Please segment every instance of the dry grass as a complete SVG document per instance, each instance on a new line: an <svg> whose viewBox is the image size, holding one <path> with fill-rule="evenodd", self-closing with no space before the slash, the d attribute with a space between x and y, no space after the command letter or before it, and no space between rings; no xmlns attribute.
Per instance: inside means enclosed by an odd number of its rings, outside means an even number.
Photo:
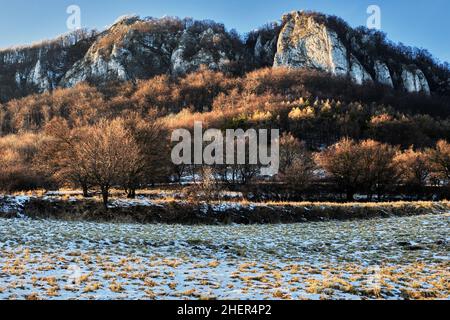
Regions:
<svg viewBox="0 0 450 320"><path fill-rule="evenodd" d="M370 208L403 208L407 206L410 207L412 206L417 207L429 209L435 208L440 205L445 208L450 207L450 202L448 201L435 202L427 201L417 201L409 202L405 201L387 202L350 202L346 203L328 202L279 202L269 201L264 203L261 205L277 206L308 207L328 207L351 208L359 207Z"/></svg>

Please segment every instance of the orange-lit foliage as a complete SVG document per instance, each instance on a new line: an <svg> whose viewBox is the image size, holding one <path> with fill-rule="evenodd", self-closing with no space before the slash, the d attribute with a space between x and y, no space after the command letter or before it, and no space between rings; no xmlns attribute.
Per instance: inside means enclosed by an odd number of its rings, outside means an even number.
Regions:
<svg viewBox="0 0 450 320"><path fill-rule="evenodd" d="M412 148L398 153L394 159L394 164L399 176L401 183L409 188L413 191L419 192L425 187L426 187L432 172L432 168L430 162L428 161L426 153L422 151L417 151Z"/></svg>
<svg viewBox="0 0 450 320"><path fill-rule="evenodd" d="M372 140L368 140L358 143L348 139L344 139L316 156L317 162L329 175L341 190L345 192L347 196L347 200L352 200L356 192L364 192L370 196L375 193L380 197L388 186L396 182L396 177L393 159L396 153L396 149L388 145L377 142Z"/></svg>
<svg viewBox="0 0 450 320"><path fill-rule="evenodd" d="M32 166L34 157L45 142L46 138L40 134L36 134L26 133L28 134L11 135L0 138L0 190L9 192L16 191L30 190L36 188L48 186L48 181L36 170Z"/></svg>

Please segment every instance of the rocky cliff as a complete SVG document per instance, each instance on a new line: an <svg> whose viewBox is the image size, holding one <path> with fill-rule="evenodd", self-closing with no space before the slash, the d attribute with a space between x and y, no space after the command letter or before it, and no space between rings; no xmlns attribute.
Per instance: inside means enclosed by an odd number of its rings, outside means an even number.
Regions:
<svg viewBox="0 0 450 320"><path fill-rule="evenodd" d="M387 86L410 92L422 92L427 94L431 93L429 81L423 71L412 61L407 66L402 60L408 60L406 56L396 60L385 54L389 46L378 39L376 34L372 34L367 30L354 30L338 19L314 13L294 12L283 16L282 27L278 40L274 63L274 67L307 68L315 69L337 75L349 77L358 84L374 81ZM378 45L379 51L375 50Z"/></svg>
<svg viewBox="0 0 450 320"><path fill-rule="evenodd" d="M73 67L74 63L82 58L92 44L96 36L95 32L78 31L60 37L54 40L45 42L28 47L14 48L0 51L0 101L13 97L35 92L41 92L53 89L60 85L61 80L69 70Z"/></svg>
<svg viewBox="0 0 450 320"><path fill-rule="evenodd" d="M0 51L0 101L35 92L41 92L60 87L70 87L80 82L87 81L96 83L117 80L124 81L149 78L159 74L183 75L196 70L203 65L210 69L235 74L241 74L257 68L268 67L309 68L339 76L348 77L357 83L376 82L402 91L448 94L450 90L450 78L448 70L438 65L430 58L403 52L386 40L381 34L362 28L354 30L340 19L315 13L293 12L284 16L281 22L268 25L250 33L244 41L236 32L228 32L223 25L210 21L194 21L190 19L166 18L158 19L148 18L142 19L136 16L122 17L106 30L100 33L80 31L51 41L32 46Z"/></svg>

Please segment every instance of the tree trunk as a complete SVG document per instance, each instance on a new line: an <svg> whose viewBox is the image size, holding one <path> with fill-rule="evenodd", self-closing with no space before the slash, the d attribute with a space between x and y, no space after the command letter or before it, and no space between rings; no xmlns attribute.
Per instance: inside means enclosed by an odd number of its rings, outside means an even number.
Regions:
<svg viewBox="0 0 450 320"><path fill-rule="evenodd" d="M109 188L103 187L102 186L101 191L102 195L103 203L105 209L108 210L108 206L109 192Z"/></svg>
<svg viewBox="0 0 450 320"><path fill-rule="evenodd" d="M346 197L348 202L352 202L354 201L354 197L355 193L353 190L348 190L346 193Z"/></svg>
<svg viewBox="0 0 450 320"><path fill-rule="evenodd" d="M127 198L130 199L135 199L136 197L136 190L134 189L129 189L127 193Z"/></svg>
<svg viewBox="0 0 450 320"><path fill-rule="evenodd" d="M384 192L380 190L378 192L378 201L381 202L382 200L382 196L383 198Z"/></svg>
<svg viewBox="0 0 450 320"><path fill-rule="evenodd" d="M83 197L87 198L88 196L89 198L89 190L87 184L83 183L82 182L82 187Z"/></svg>

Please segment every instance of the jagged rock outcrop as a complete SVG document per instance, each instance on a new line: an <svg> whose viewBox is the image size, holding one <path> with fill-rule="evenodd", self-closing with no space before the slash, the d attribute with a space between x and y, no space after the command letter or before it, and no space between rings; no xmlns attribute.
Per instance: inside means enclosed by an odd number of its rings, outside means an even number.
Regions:
<svg viewBox="0 0 450 320"><path fill-rule="evenodd" d="M89 50L84 58L75 64L67 73L63 79L61 85L69 87L83 81L100 79L121 80L145 79L159 74L170 73L176 75L182 75L197 70L203 65L212 70L221 71L229 71L244 58L244 48L237 45L231 34L226 31L223 25L207 21L201 22L188 19L182 20L174 18L152 19L140 19L136 17L129 17L118 21L99 37Z"/></svg>
<svg viewBox="0 0 450 320"><path fill-rule="evenodd" d="M404 66L402 72L401 76L404 88L408 92L422 92L430 95L430 89L429 84L424 74L420 69L412 68Z"/></svg>
<svg viewBox="0 0 450 320"><path fill-rule="evenodd" d="M53 83L53 79L58 77L53 76L49 68L42 67L41 64L42 59L43 58L39 57L35 65L26 77L22 77L18 71L15 76L16 82L20 87L24 80L27 85L34 85L42 92L46 90L52 89L56 87L56 83Z"/></svg>
<svg viewBox="0 0 450 320"><path fill-rule="evenodd" d="M430 86L427 78L423 71L416 67L405 68L400 62L393 61L389 62L402 71L394 76L400 80L394 83L392 74L388 64L377 58L373 48L369 48L376 45L383 45L379 39L379 35L370 33L362 34L340 21L320 14L299 12L293 12L284 16L282 26L278 40L277 50L274 60L274 67L305 68L320 70L335 75L347 76L355 82L359 84L370 81L374 81L387 86L411 92L419 92L430 94Z"/></svg>
<svg viewBox="0 0 450 320"><path fill-rule="evenodd" d="M315 17L301 12L294 12L283 17L283 27L280 33L277 50L274 63L275 67L309 68L327 72L336 75L343 75L348 76L356 82L360 84L366 81L371 81L372 78L355 56L351 54L341 40L337 33Z"/></svg>
<svg viewBox="0 0 450 320"><path fill-rule="evenodd" d="M107 30L98 36L85 56L68 71L61 82L61 86L70 87L82 81L129 80L149 77L167 72L170 67L170 59L177 42L178 33L183 29L179 21L164 21L165 28L158 28L158 32L151 32L161 25L160 21L152 19L141 20L137 17L125 17L117 21Z"/></svg>
<svg viewBox="0 0 450 320"><path fill-rule="evenodd" d="M66 87L71 87L81 82L92 79L105 78L113 80L114 79L126 81L131 79L128 75L125 69L124 63L126 60L126 55L130 52L127 50L114 45L108 58L105 57L95 50L89 51L86 57L82 60L76 63L66 74L62 80L61 84Z"/></svg>
<svg viewBox="0 0 450 320"><path fill-rule="evenodd" d="M350 68L349 73L350 77L354 82L358 84L362 84L369 81L373 81L372 77L366 70L362 64L352 55L351 54L350 61Z"/></svg>
<svg viewBox="0 0 450 320"><path fill-rule="evenodd" d="M193 22L193 24L187 26L178 40L178 44L171 56L171 73L175 75L181 75L198 70L201 66L205 66L209 69L217 71L228 71L232 70L234 65L241 63L245 63L244 58L244 51L242 45L235 46L239 42L233 40L231 34L227 33L225 29L222 25L213 23L205 23L201 24Z"/></svg>
<svg viewBox="0 0 450 320"><path fill-rule="evenodd" d="M60 37L51 41L46 41L29 47L13 48L0 51L0 85L2 89L0 93L0 101L5 100L10 96L14 96L20 93L24 94L44 91L53 89L58 86L60 81L75 62L83 57L92 43L95 36L95 32L89 32L81 30Z"/></svg>
<svg viewBox="0 0 450 320"><path fill-rule="evenodd" d="M375 79L378 83L394 88L394 86L391 74L387 64L382 62L378 60L376 61L375 62L374 69L375 75Z"/></svg>
<svg viewBox="0 0 450 320"><path fill-rule="evenodd" d="M350 64L348 60L346 48L339 39L338 35L334 31L329 29L324 25L319 23L312 17L304 15L300 12L296 12L283 16L283 27L280 33L278 41L277 52L275 56L274 66L277 67L283 66L297 68L310 68L328 72L335 75L343 75L348 74Z"/></svg>
<svg viewBox="0 0 450 320"><path fill-rule="evenodd" d="M247 38L246 45L249 52L253 59L253 64L258 67L264 67L273 66L274 62L275 55L277 51L278 38L281 26L277 23L273 23L267 25L262 28L250 32Z"/></svg>
<svg viewBox="0 0 450 320"><path fill-rule="evenodd" d="M278 38L279 37L275 36L267 41L264 41L262 36L260 35L257 39L253 53L256 61L260 64L269 64L269 61L273 61L276 51L276 47Z"/></svg>

